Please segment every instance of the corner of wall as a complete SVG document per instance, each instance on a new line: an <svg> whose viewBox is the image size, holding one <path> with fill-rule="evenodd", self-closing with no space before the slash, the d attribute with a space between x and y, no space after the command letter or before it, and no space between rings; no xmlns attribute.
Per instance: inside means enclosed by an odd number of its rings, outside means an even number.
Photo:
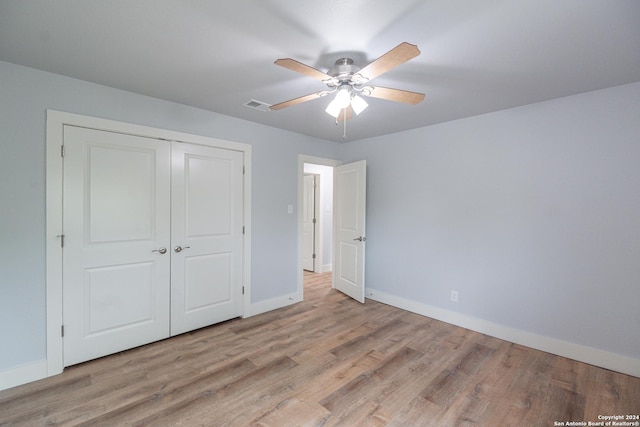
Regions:
<svg viewBox="0 0 640 427"><path fill-rule="evenodd" d="M285 295L251 304L248 314L247 312L243 317L245 318L250 317L268 312L274 310L298 303L302 300L297 292Z"/></svg>

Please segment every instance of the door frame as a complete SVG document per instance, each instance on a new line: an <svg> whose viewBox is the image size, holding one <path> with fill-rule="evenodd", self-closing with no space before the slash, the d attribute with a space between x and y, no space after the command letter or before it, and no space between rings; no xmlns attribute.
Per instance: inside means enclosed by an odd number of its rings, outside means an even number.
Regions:
<svg viewBox="0 0 640 427"><path fill-rule="evenodd" d="M46 117L46 283L46 377L62 373L64 366L62 329L63 321L63 281L61 240L63 219L63 159L62 154L64 125L69 125L140 136L162 140L185 142L242 152L244 160L243 205L243 220L245 229L243 244L243 317L250 315L251 291L251 145L214 138L117 121L52 110L46 110Z"/></svg>
<svg viewBox="0 0 640 427"><path fill-rule="evenodd" d="M300 301L304 300L304 285L303 262L303 249L304 245L303 236L303 214L304 192L304 164L307 163L333 167L340 166L343 162L338 160L313 156L310 155L298 154L298 210L298 238L297 265L297 288L296 292L297 296L296 300Z"/></svg>

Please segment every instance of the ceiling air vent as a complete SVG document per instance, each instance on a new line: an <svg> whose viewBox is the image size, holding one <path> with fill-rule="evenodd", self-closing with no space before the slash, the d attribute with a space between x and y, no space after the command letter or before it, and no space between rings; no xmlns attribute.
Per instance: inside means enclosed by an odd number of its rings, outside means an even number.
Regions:
<svg viewBox="0 0 640 427"><path fill-rule="evenodd" d="M266 103L252 99L252 100L249 101L243 104L244 106L261 111L266 112L270 111L270 105Z"/></svg>

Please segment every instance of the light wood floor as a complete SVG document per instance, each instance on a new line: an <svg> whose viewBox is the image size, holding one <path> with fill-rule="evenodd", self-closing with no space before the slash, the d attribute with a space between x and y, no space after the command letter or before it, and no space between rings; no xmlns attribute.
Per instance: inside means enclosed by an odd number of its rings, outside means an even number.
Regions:
<svg viewBox="0 0 640 427"><path fill-rule="evenodd" d="M624 375L517 345L371 301L362 306L330 288L330 275L306 274L305 302L251 318L234 320L66 369L61 375L0 392L0 426L78 425L95 426L137 425L142 426L334 426L553 426L555 421L598 421L598 415L640 414L640 378Z"/></svg>

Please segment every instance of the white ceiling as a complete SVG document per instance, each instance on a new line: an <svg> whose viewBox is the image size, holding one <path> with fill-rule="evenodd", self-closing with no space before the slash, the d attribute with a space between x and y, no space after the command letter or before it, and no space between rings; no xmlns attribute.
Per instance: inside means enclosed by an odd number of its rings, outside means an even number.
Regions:
<svg viewBox="0 0 640 427"><path fill-rule="evenodd" d="M188 105L324 139L342 141L343 129L323 110L331 99L323 98L278 111L261 112L242 105L252 99L273 104L324 89L324 84L273 64L274 59L290 57L326 72L340 52L348 51L368 63L404 41L418 45L423 54L374 80L375 84L426 93L425 102L415 106L368 98L370 108L347 123L347 140L357 140L583 92L640 81L640 0L233 0L0 0L0 60L2 60Z"/></svg>

